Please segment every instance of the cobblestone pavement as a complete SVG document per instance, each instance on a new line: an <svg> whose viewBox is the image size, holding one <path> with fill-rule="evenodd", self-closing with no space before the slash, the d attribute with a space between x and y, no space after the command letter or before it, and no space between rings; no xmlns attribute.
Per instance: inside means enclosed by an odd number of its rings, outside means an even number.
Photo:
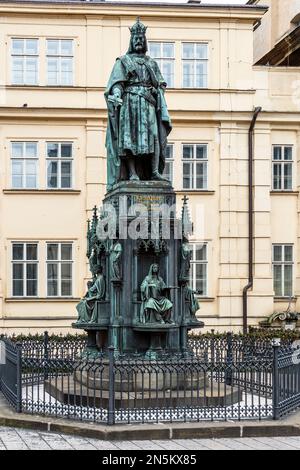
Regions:
<svg viewBox="0 0 300 470"><path fill-rule="evenodd" d="M107 450L165 450L170 451L174 450L183 452L186 450L300 450L300 437L253 438L235 439L217 439L215 440L199 439L158 441L103 441L94 439L75 437L67 435L25 430L5 427L0 427L0 450Z"/></svg>

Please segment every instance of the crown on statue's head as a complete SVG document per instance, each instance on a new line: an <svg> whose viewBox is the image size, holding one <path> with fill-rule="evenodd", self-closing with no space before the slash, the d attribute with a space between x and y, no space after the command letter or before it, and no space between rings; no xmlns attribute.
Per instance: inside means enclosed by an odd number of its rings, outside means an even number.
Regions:
<svg viewBox="0 0 300 470"><path fill-rule="evenodd" d="M146 34L147 27L141 22L139 17L138 16L136 23L130 28L131 35L140 34Z"/></svg>

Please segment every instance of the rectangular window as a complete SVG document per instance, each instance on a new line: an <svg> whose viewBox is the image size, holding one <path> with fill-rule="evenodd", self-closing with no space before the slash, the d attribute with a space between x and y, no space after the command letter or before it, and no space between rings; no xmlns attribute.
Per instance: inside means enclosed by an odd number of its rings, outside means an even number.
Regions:
<svg viewBox="0 0 300 470"><path fill-rule="evenodd" d="M273 245L273 269L274 291L276 297L291 297L293 294L293 245L279 245L275 244L277 245Z"/></svg>
<svg viewBox="0 0 300 470"><path fill-rule="evenodd" d="M12 39L12 85L38 85L38 39L16 39Z"/></svg>
<svg viewBox="0 0 300 470"><path fill-rule="evenodd" d="M273 190L277 191L289 191L293 189L293 146L273 146L272 166L273 168Z"/></svg>
<svg viewBox="0 0 300 470"><path fill-rule="evenodd" d="M207 144L183 144L182 150L183 152L182 160L183 162L183 189L191 189L206 190L208 185L208 148Z"/></svg>
<svg viewBox="0 0 300 470"><path fill-rule="evenodd" d="M68 142L47 142L47 188L50 189L72 189L73 151L73 147L72 143Z"/></svg>
<svg viewBox="0 0 300 470"><path fill-rule="evenodd" d="M163 175L166 178L170 181L173 182L173 166L174 158L173 151L174 153L174 148L173 144L168 144L166 150L166 156L165 167Z"/></svg>
<svg viewBox="0 0 300 470"><path fill-rule="evenodd" d="M149 44L149 53L152 58L155 59L158 64L162 74L167 84L167 86L171 88L174 87L174 66L175 56L174 47L174 43L168 42L154 42L150 41Z"/></svg>
<svg viewBox="0 0 300 470"><path fill-rule="evenodd" d="M38 156L37 149L37 142L11 142L11 164L12 186L13 189L37 189Z"/></svg>
<svg viewBox="0 0 300 470"><path fill-rule="evenodd" d="M71 297L73 292L73 247L72 243L47 243L47 297Z"/></svg>
<svg viewBox="0 0 300 470"><path fill-rule="evenodd" d="M47 82L49 86L73 86L73 40L61 39L47 39Z"/></svg>
<svg viewBox="0 0 300 470"><path fill-rule="evenodd" d="M183 84L183 88L208 88L208 43L182 43L182 64Z"/></svg>
<svg viewBox="0 0 300 470"><path fill-rule="evenodd" d="M38 247L37 243L12 243L12 293L13 297L36 297L38 294Z"/></svg>
<svg viewBox="0 0 300 470"><path fill-rule="evenodd" d="M208 262L207 255L207 244L199 243L195 243L191 245L192 250L191 273L191 286L193 290L197 292L199 296L206 297L207 295L207 266Z"/></svg>

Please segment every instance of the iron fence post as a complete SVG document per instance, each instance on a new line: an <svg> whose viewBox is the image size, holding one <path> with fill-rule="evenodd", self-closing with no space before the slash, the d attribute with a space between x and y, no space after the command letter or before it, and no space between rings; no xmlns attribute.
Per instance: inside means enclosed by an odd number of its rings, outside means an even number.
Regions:
<svg viewBox="0 0 300 470"><path fill-rule="evenodd" d="M22 344L17 342L16 347L16 412L21 414L22 410Z"/></svg>
<svg viewBox="0 0 300 470"><path fill-rule="evenodd" d="M108 419L108 425L114 425L115 423L115 369L115 360L114 353L115 349L112 345L108 348L109 368L109 398Z"/></svg>
<svg viewBox="0 0 300 470"><path fill-rule="evenodd" d="M273 410L273 419L276 420L280 419L279 405L280 401L280 395L279 372L279 350L281 342L280 339L274 339L273 344L273 394L272 398Z"/></svg>
<svg viewBox="0 0 300 470"><path fill-rule="evenodd" d="M45 331L44 334L44 366L43 364L44 372L44 380L48 380L49 376L48 371L48 366L49 352L48 348L49 342L49 335L48 331Z"/></svg>
<svg viewBox="0 0 300 470"><path fill-rule="evenodd" d="M225 380L225 384L229 386L232 386L232 370L233 358L232 337L232 333L228 331L227 338L227 346L226 365Z"/></svg>

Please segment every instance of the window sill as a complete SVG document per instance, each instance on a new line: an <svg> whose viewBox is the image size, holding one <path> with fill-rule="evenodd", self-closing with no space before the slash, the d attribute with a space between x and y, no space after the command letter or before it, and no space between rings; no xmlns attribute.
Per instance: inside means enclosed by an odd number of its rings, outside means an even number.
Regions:
<svg viewBox="0 0 300 470"><path fill-rule="evenodd" d="M5 302L7 303L11 303L15 302L19 303L20 302L70 302L75 303L73 302L78 302L82 299L78 298L76 298L64 297L54 298L30 297L8 297L10 298L5 298Z"/></svg>
<svg viewBox="0 0 300 470"><path fill-rule="evenodd" d="M277 196L282 195L292 195L297 196L299 195L299 191L293 191L277 190L279 191L275 190L273 190L269 192L271 193L269 194Z"/></svg>
<svg viewBox="0 0 300 470"><path fill-rule="evenodd" d="M81 194L81 190L65 189L52 189L54 190L46 189L48 190L40 189L4 189L3 192L5 194L28 194L51 195L77 195Z"/></svg>
<svg viewBox="0 0 300 470"><path fill-rule="evenodd" d="M210 195L214 195L215 193L215 191L213 190L197 190L199 189L191 190L193 189L189 189L187 190L182 190L176 191L175 189L176 194L181 195L206 195L206 196Z"/></svg>
<svg viewBox="0 0 300 470"><path fill-rule="evenodd" d="M286 303L291 301L292 303L296 303L297 301L297 297L293 297L292 299L289 297L274 297L274 302L277 303Z"/></svg>

